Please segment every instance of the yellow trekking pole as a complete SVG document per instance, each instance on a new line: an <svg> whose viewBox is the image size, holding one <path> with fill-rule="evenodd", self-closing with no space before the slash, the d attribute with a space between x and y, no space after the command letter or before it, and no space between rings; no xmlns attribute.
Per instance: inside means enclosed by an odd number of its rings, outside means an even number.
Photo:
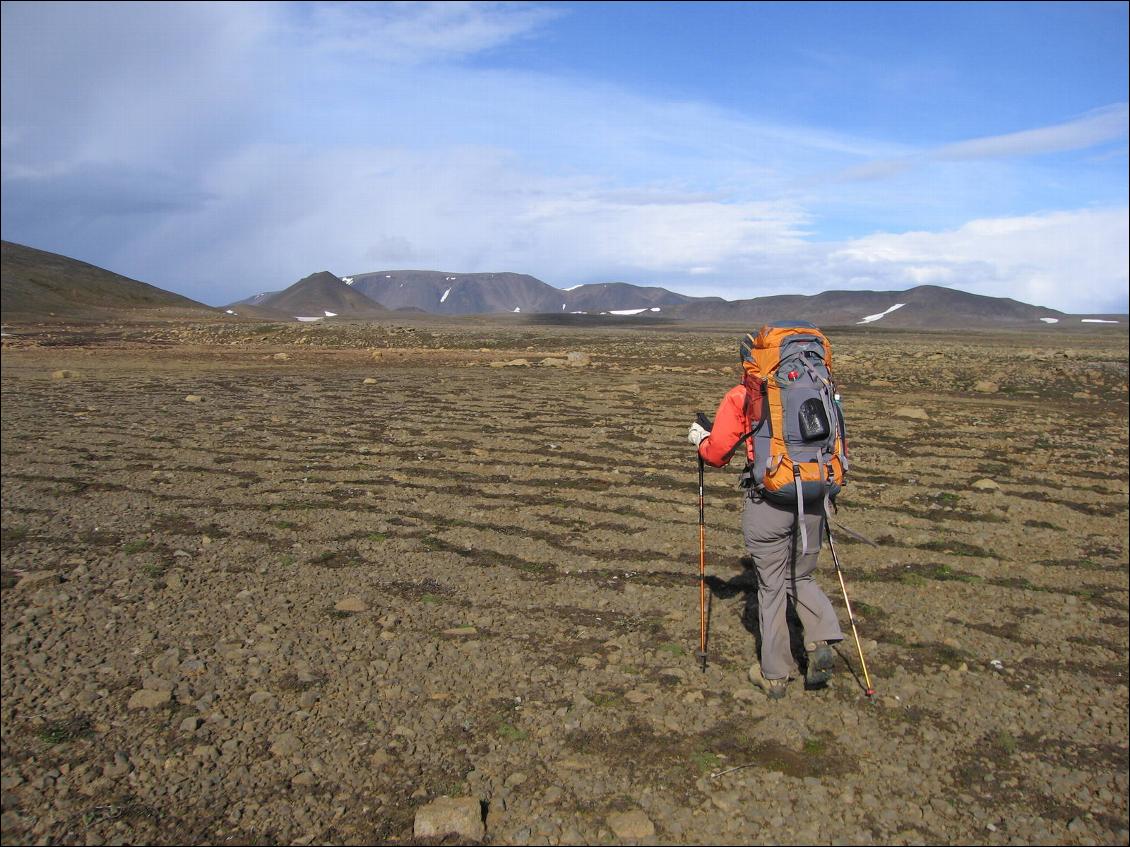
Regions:
<svg viewBox="0 0 1130 847"><path fill-rule="evenodd" d="M840 563L834 545L830 527L830 520L825 516L825 528L834 564L844 597L846 610L848 615L860 660L863 677L866 686L865 693L868 698L873 697L876 692L873 686L868 673L855 620L848 597Z"/></svg>

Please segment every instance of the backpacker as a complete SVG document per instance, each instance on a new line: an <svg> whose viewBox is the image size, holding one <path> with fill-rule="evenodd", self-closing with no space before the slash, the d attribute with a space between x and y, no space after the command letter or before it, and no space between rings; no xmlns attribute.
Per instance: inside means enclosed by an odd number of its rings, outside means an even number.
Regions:
<svg viewBox="0 0 1130 847"><path fill-rule="evenodd" d="M784 505L795 505L802 518L807 504L822 509L824 500L836 495L845 483L848 461L844 423L831 373L831 347L825 335L812 324L801 320L766 324L755 337L749 333L741 344L742 365L753 380L761 380L762 406L752 417L755 421L751 435L755 457L744 476L763 498Z"/></svg>

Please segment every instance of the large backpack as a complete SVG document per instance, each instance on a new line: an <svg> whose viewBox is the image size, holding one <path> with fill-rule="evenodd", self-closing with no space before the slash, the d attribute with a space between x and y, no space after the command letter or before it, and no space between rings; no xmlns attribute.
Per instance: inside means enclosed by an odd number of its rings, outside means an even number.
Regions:
<svg viewBox="0 0 1130 847"><path fill-rule="evenodd" d="M784 505L794 505L803 518L806 503L815 508L825 507L827 499L836 495L845 483L848 461L844 423L832 377L830 344L822 332L810 322L792 321L766 324L756 335L748 334L741 344L742 365L753 380L760 380L763 406L754 412L752 437L754 457L749 475L750 483L763 498Z"/></svg>

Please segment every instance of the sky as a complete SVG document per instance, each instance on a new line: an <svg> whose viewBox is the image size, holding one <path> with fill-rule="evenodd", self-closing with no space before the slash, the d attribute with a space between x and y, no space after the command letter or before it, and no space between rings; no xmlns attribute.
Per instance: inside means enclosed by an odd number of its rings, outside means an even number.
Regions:
<svg viewBox="0 0 1130 847"><path fill-rule="evenodd" d="M2 3L2 216L2 238L70 256L214 305L281 288L319 270L345 275L392 269L528 273L556 286L623 281L730 299L840 289L893 290L929 283L1076 312L1128 311L1128 8L1128 3L1001 3L95 3Z"/></svg>

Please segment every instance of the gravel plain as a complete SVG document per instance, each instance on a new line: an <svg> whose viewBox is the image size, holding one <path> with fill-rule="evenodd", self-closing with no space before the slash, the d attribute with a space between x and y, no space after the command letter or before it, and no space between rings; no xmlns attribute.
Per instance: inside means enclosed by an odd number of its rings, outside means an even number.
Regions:
<svg viewBox="0 0 1130 847"><path fill-rule="evenodd" d="M442 797L477 800L486 843L1127 844L1128 564L1127 334L1119 330L983 335L829 329L852 442L853 470L834 529L876 696L864 697L854 642L842 643L832 685L770 702L748 682L756 587L742 561L736 469L708 472L706 516L711 597L709 665L698 668L697 463L684 435L696 409L709 412L736 378L737 332L711 329L563 329L515 323L405 321L403 326L9 326L2 357L2 824L4 844L447 843L480 836L414 836L417 814ZM826 550L819 579L848 624Z"/></svg>

